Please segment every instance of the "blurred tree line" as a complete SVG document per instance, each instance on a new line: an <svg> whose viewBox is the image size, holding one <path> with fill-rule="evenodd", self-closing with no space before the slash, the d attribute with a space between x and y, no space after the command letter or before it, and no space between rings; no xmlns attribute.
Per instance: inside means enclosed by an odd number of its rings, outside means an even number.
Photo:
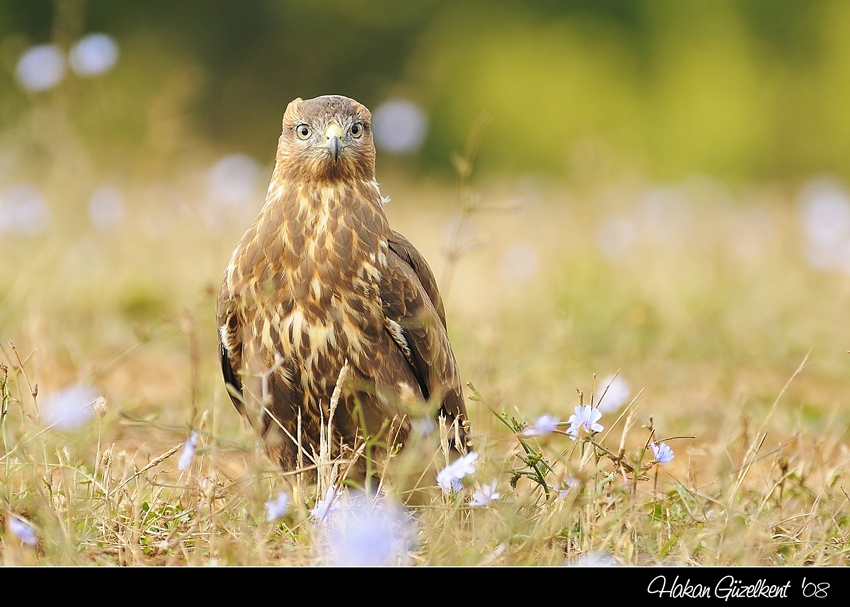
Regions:
<svg viewBox="0 0 850 607"><path fill-rule="evenodd" d="M93 0L1 0L0 5L0 134L14 131L38 106L62 106L70 124L102 169L155 156L166 166L182 154L204 147L245 152L270 163L283 110L290 99L332 93L349 95L373 108L388 98L403 97L418 103L430 119L424 147L403 161L411 170L451 172L450 152L461 150L475 120L485 112L489 119L480 147L477 170L512 174L539 173L576 179L586 174L636 171L658 180L675 179L699 171L734 181L793 177L828 171L850 178L850 6L846 0L584 0L472 0L464 2L437 0L251 0L109 2ZM105 32L119 41L121 60L111 74L84 82L67 78L56 90L29 94L15 83L15 63L27 47L52 41L64 48L87 32Z"/></svg>

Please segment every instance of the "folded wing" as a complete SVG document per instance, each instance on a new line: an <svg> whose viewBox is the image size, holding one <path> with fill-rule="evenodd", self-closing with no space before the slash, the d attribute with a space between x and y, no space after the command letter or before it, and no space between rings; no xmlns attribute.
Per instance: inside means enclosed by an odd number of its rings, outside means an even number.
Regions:
<svg viewBox="0 0 850 607"><path fill-rule="evenodd" d="M393 231L389 244L388 266L382 277L381 293L385 315L390 324L389 330L413 369L423 395L427 400L437 395L442 401L440 412L450 424L458 419L460 439L465 443L467 414L463 396L460 376L455 358L447 335L444 308L433 274L423 256L403 235Z"/></svg>

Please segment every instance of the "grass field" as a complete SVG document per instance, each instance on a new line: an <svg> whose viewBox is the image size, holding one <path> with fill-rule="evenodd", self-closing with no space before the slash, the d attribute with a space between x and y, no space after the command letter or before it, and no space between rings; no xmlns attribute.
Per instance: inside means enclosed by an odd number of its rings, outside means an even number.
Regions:
<svg viewBox="0 0 850 607"><path fill-rule="evenodd" d="M68 169L42 181L50 212L49 229L34 236L0 233L0 391L3 444L0 460L0 527L3 564L246 565L373 562L432 565L543 565L593 563L636 565L848 565L847 379L850 368L850 277L839 269L814 270L808 261L798 185L770 184L733 192L705 177L659 189L634 178L567 186L537 178L477 183L470 212L463 215L456 188L380 175L390 221L430 259L446 299L450 334L469 396L481 395L468 403L478 464L461 491L446 494L437 487L435 472L445 464L432 437L410 448L437 462L425 481L432 489L415 507L399 508L400 484L386 479L386 499L369 511L352 498L336 513L336 525L310 515L327 488L290 485L266 458L225 394L218 366L213 300L229 254L263 199L260 182L254 203L233 209L208 202L201 168L186 167L181 177L153 185L122 182L125 216L106 230L92 227L85 201L95 182ZM526 437L520 431L546 413L565 423L579 404L599 404L601 379L618 372L629 386L626 400L602 415L603 432L574 441L562 432ZM83 409L102 394L108 402L71 429L56 408ZM269 522L265 505L285 489L290 498L284 515ZM499 497L484 506L469 506L471 496L495 479ZM199 436L194 460L182 471L177 463L193 429ZM668 444L676 456L664 465L653 461L651 441ZM446 247L461 251L454 263L447 262Z"/></svg>

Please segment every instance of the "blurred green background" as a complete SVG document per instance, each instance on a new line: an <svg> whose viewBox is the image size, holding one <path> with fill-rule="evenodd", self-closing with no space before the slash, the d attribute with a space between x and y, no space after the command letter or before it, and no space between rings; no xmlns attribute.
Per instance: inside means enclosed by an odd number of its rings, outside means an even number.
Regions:
<svg viewBox="0 0 850 607"><path fill-rule="evenodd" d="M423 145L399 162L384 154L379 160L386 169L451 176L450 152L462 149L474 121L485 112L489 119L475 169L481 174L539 174L571 180L635 172L652 181L669 181L704 172L733 183L780 178L802 178L822 171L850 177L850 3L843 0L675 0L511 1L374 0L203 2L152 0L137 3L72 0L0 1L0 144L17 136L20 146L0 164L0 177L43 169L60 154L85 154L96 171L119 176L141 170L146 178L168 172L182 156L204 149L245 152L264 164L272 160L282 112L290 99L338 92L355 98L373 109L388 98L408 98L421 108L429 122ZM107 33L117 42L121 54L113 70L92 79L68 73L56 86L42 92L28 92L16 82L15 69L22 54L31 46L53 42L65 51L91 31ZM61 107L68 124L52 124L45 134L29 119L45 104ZM79 137L83 150L55 149L51 144L50 129L67 129Z"/></svg>

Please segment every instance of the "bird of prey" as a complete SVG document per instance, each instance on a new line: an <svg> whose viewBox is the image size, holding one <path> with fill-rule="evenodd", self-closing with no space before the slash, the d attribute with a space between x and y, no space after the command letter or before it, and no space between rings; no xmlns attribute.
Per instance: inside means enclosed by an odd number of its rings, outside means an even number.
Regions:
<svg viewBox="0 0 850 607"><path fill-rule="evenodd" d="M432 272L421 253L403 236L389 226L375 174L375 154L369 109L344 96L325 96L291 102L284 113L275 166L263 208L236 247L223 277L217 307L222 372L234 404L262 436L268 455L289 472L318 455L332 413L329 408L337 389L331 432L333 457L367 439L389 450L403 444L411 429L411 413L428 401L437 409L436 418L447 427L454 449L465 449L468 423L457 364L447 335L444 307Z"/></svg>

